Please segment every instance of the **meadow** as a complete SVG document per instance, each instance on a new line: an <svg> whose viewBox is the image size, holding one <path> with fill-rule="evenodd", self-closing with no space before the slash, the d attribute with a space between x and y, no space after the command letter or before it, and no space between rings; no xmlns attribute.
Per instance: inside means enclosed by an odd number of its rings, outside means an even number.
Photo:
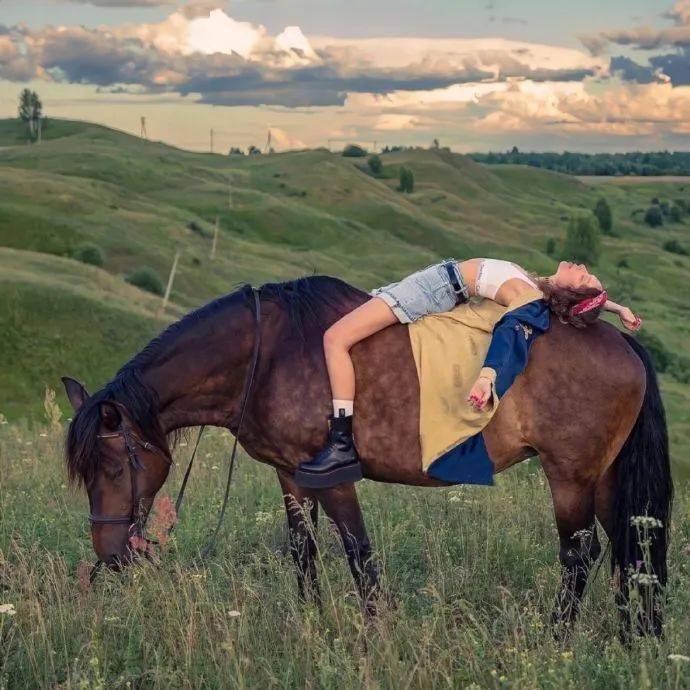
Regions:
<svg viewBox="0 0 690 690"><path fill-rule="evenodd" d="M547 485L534 460L498 477L497 486L420 489L361 482L360 493L367 524L383 574L383 598L377 620L363 619L335 528L322 518L317 529L323 608L299 601L291 557L287 551L284 509L273 470L241 456L225 525L215 552L205 562L199 559L220 503L230 435L217 430L205 436L182 514L171 541L159 550L158 565L145 564L122 574L103 573L91 587L87 576L93 556L88 535L86 495L68 488L62 465L60 428L30 430L23 424L0 425L0 525L0 604L13 606L14 614L0 613L0 688L9 688L417 688L690 688L690 498L685 488L678 492L673 523L665 638L639 639L626 648L617 639L617 617L608 562L603 562L586 593L582 615L567 643L555 643L549 625L550 609L559 578L556 535ZM174 495L192 444L178 448L178 464L164 490Z"/></svg>
<svg viewBox="0 0 690 690"><path fill-rule="evenodd" d="M198 559L221 501L230 434L213 429L205 436L180 523L153 563L120 574L104 573L91 587L87 574L92 559L85 494L68 486L61 457L68 408L58 377L74 375L94 391L155 334L183 313L247 281L257 284L318 272L340 276L365 289L387 282L446 256L490 256L512 259L540 273L553 269L570 217L605 196L614 212L614 233L604 236L597 271L615 300L628 303L644 317L644 327L671 357L684 357L689 335L687 285L690 256L663 250L670 240L688 248L688 217L652 230L640 218L653 199L690 199L690 182L683 179L601 183L522 166L485 166L446 150L414 149L382 154L383 172L374 175L363 159L348 159L324 149L255 156L229 156L191 153L90 124L50 119L41 146L26 146L16 121L0 120L0 473L0 688L212 688L216 687L513 688L690 688L690 497L685 479L690 475L690 385L671 367L660 379L668 416L677 493L672 531L665 638L620 645L610 570L604 561L588 589L581 619L567 643L555 643L548 624L559 575L557 539L548 487L534 458L498 478L495 488L420 489L361 482L359 493L385 586L377 620L363 619L338 538L326 519L317 526L323 609L298 599L279 487L273 471L242 455L222 536L209 560ZM159 315L160 298L125 281L130 270L147 267L164 280L177 250L182 254L169 308ZM183 442L165 493L175 495L190 447ZM396 188L400 165L414 170L415 191L405 195ZM102 253L102 266L76 260L86 244ZM216 217L219 229L216 257L209 256ZM556 255L547 254L548 239L556 241ZM46 387L58 393L44 405Z"/></svg>

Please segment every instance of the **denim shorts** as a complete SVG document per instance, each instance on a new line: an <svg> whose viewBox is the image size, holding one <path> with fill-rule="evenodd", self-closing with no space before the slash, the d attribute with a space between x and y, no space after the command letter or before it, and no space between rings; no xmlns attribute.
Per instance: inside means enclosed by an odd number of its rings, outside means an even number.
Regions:
<svg viewBox="0 0 690 690"><path fill-rule="evenodd" d="M450 262L463 292L460 298L467 297L467 290L460 272L454 259L448 259L427 267L410 275L402 280L373 290L370 294L383 300L392 310L401 323L411 323L428 314L444 312L453 309L458 303L458 298L445 265Z"/></svg>

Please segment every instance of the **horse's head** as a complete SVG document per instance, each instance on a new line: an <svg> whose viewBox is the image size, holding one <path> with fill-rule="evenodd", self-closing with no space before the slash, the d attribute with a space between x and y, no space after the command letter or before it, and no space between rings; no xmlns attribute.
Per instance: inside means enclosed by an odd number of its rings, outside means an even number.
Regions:
<svg viewBox="0 0 690 690"><path fill-rule="evenodd" d="M98 393L91 398L82 384L65 376L62 380L75 413L69 428L66 449L67 466L71 479L84 485L89 497L92 543L99 559L113 568L132 561L138 550L146 517L155 496L167 477L172 462L169 448L164 433L155 425L143 426L123 403Z"/></svg>

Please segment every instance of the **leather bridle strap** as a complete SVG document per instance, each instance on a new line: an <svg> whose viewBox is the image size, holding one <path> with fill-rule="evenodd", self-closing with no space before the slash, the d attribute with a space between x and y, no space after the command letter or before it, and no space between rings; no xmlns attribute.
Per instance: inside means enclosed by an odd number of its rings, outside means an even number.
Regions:
<svg viewBox="0 0 690 690"><path fill-rule="evenodd" d="M200 555L205 559L211 552L214 547L224 519L228 502L240 434L245 416L246 409L252 393L255 376L259 363L261 340L261 310L260 293L257 288L252 287L254 303L255 334L251 364L246 377L244 387L238 422L229 463L228 472L222 506L217 523L207 545Z"/></svg>

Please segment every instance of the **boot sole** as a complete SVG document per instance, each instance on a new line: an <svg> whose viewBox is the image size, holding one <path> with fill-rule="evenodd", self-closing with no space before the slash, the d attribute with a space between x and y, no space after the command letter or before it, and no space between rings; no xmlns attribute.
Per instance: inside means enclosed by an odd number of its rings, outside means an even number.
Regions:
<svg viewBox="0 0 690 690"><path fill-rule="evenodd" d="M326 488L330 488L340 484L356 482L363 478L361 463L357 462L344 466L335 468L327 472L322 472L318 473L305 471L299 469L295 471L294 478L295 483L298 487L315 489Z"/></svg>

